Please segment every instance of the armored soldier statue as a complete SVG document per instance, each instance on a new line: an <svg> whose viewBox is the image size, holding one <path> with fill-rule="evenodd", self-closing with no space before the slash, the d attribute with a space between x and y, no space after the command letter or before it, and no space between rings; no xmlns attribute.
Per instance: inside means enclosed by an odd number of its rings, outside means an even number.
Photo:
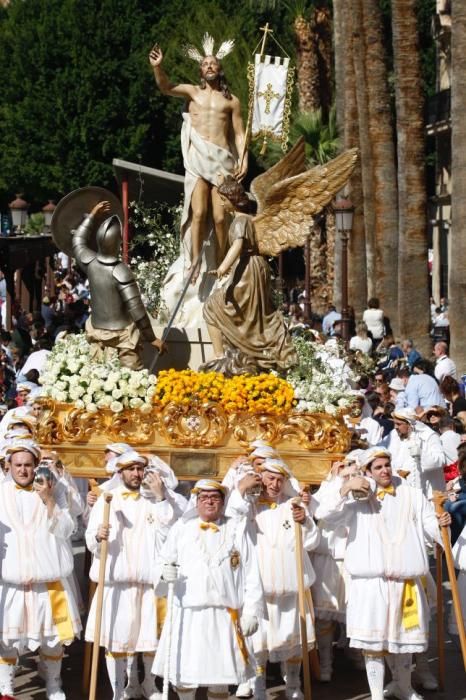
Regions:
<svg viewBox="0 0 466 700"><path fill-rule="evenodd" d="M88 340L103 347L112 347L117 349L119 358L123 365L132 369L143 369L142 358L143 340L148 341L160 351L164 350L162 341L156 338L148 315L142 301L137 283L129 267L118 259L121 242L121 223L118 216L107 216L112 211L109 201L101 201L93 207L90 213L73 233L72 240L72 252L80 267L88 275L91 297L92 313L86 324L86 332ZM97 252L91 247L89 241L95 235Z"/></svg>

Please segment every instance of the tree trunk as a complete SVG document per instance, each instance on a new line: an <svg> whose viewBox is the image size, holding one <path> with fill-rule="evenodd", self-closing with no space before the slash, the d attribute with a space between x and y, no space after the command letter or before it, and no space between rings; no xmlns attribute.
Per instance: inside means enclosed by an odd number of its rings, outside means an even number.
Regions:
<svg viewBox="0 0 466 700"><path fill-rule="evenodd" d="M369 120L369 132L372 148L373 170L376 263L375 265L376 291L385 313L389 318L394 331L398 329L398 312L397 293L398 289L397 272L398 237L398 205L394 137L392 123L390 99L388 85L388 76L382 39L382 23L378 0L362 0L363 17L366 57L366 65ZM408 34L404 39L408 43Z"/></svg>
<svg viewBox="0 0 466 700"><path fill-rule="evenodd" d="M345 88L344 90L346 58L344 51L344 32L345 28L343 22L343 5L346 0L333 0L333 35L334 57L335 95L336 111L336 115L338 131L340 135L344 133L344 102Z"/></svg>
<svg viewBox="0 0 466 700"><path fill-rule="evenodd" d="M330 12L327 8L316 8L314 12L314 18L317 41L317 52L319 75L319 94L323 120L327 123L329 114L333 101L333 81L332 68L333 58L332 35L332 22Z"/></svg>
<svg viewBox="0 0 466 700"><path fill-rule="evenodd" d="M314 111L320 108L319 73L317 50L317 39L314 20L308 20L301 14L296 17L294 23L294 27L297 50L297 81L299 100L299 107L300 111Z"/></svg>
<svg viewBox="0 0 466 700"><path fill-rule="evenodd" d="M369 131L369 117L367 80L363 18L361 0L353 0L350 16L353 47L353 58L356 92L360 155L360 173L362 177L362 185L364 220L367 273L367 292L368 298L376 296L375 243L374 176L373 167L372 150Z"/></svg>
<svg viewBox="0 0 466 700"><path fill-rule="evenodd" d="M398 147L398 207L399 213L398 280L399 333L404 337L413 338L421 351L425 353L429 351L429 307L427 253L427 236L425 162L425 146L422 85L416 11L416 0L392 0L392 20Z"/></svg>
<svg viewBox="0 0 466 700"><path fill-rule="evenodd" d="M451 347L451 355L457 366L460 375L466 372L466 238L464 229L466 218L466 121L464 113L464 107L466 103L466 4L460 0L453 0L452 5L452 39L451 43L452 57L451 117L452 123L452 225L450 234L452 255L450 261L449 282Z"/></svg>
<svg viewBox="0 0 466 700"><path fill-rule="evenodd" d="M361 160L359 160L347 186L355 209L354 213L353 226L349 241L348 262L348 284L349 290L348 299L356 314L360 315L366 306L367 296L366 257L364 220L364 214L361 173ZM356 93L356 81L354 57L355 45L350 31L346 35L345 49L346 63L345 86L345 121L344 142L345 148L360 147L360 132L358 120L358 107ZM350 0L346 0L344 8L344 23L347 27L351 26L351 15L353 11L353 4Z"/></svg>

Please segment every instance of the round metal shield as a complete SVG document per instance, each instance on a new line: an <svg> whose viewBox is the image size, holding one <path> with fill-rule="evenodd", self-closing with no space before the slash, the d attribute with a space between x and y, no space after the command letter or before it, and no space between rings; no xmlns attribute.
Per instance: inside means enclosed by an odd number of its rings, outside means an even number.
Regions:
<svg viewBox="0 0 466 700"><path fill-rule="evenodd" d="M111 209L109 216L116 215L123 221L123 209L120 200L111 192L105 188L93 186L76 189L61 199L57 205L51 221L51 231L53 239L58 248L72 257L72 233L82 222L85 214L90 213L94 206L102 201L109 201ZM96 250L95 233L88 242L91 249Z"/></svg>

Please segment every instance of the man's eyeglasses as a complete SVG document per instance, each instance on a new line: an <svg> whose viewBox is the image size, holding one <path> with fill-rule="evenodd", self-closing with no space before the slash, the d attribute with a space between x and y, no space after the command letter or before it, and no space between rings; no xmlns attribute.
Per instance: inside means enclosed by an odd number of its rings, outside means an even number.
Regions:
<svg viewBox="0 0 466 700"><path fill-rule="evenodd" d="M214 494L210 495L202 495L198 496L198 502L202 502L201 503L210 501L214 502L218 502L222 500L222 497L218 494Z"/></svg>

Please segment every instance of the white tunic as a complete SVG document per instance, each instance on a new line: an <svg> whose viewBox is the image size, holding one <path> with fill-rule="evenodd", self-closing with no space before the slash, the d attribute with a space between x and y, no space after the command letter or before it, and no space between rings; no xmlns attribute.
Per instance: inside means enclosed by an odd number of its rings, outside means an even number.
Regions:
<svg viewBox="0 0 466 700"><path fill-rule="evenodd" d="M324 504L340 491L343 481L339 476L332 479L326 479L312 497L312 502L314 516L318 521L318 526L321 534L319 544L312 552L310 556L316 577L312 587L312 596L316 617L321 619L336 620L344 623L346 617L346 588L348 576L344 567L344 560L348 530L344 523L328 524L324 518L320 518L321 504Z"/></svg>
<svg viewBox="0 0 466 700"><path fill-rule="evenodd" d="M347 628L351 646L373 651L385 650L394 653L422 652L427 646L428 634L429 610L424 585L429 568L425 540L441 542L438 524L433 507L419 490L400 483L396 478L396 496L386 495L382 501L372 496L366 501L354 501L350 496L343 499L336 496L333 504L327 503L326 521L345 523L348 528L348 538L344 565L351 576L348 595ZM419 626L406 630L402 623L402 599L406 581L412 581L416 587L419 617Z"/></svg>
<svg viewBox="0 0 466 700"><path fill-rule="evenodd" d="M139 495L136 499L124 495L130 493L123 485L114 490L110 510L110 532L106 565L100 645L114 653L131 653L141 651L154 651L157 645L157 620L156 601L153 588L154 570L156 559L172 523L180 513L173 504L166 500L159 503ZM98 527L103 521L104 498L100 497L92 509L86 534L86 544L94 556L90 572L91 580L98 582L101 546L96 539ZM94 595L86 627L86 640L94 641L96 598Z"/></svg>
<svg viewBox="0 0 466 700"><path fill-rule="evenodd" d="M11 478L0 484L0 550L2 554L0 567L0 618L1 622L0 641L7 647L15 646L21 653L26 647L32 650L42 647L53 647L62 642L68 645L81 630L78 606L68 580L73 571L73 555L67 541L74 529L74 522L61 495L56 496L57 503L52 518L48 518L47 509L36 492L19 488ZM60 632L55 624L49 589L51 583L62 588L72 631L65 639L60 637Z"/></svg>
<svg viewBox="0 0 466 700"><path fill-rule="evenodd" d="M201 529L199 517L181 520L172 527L160 557L160 563L175 563L179 566L178 577L174 587L174 597L169 678L173 684L181 686L199 686L237 684L253 675L249 654L246 660L241 650L242 643L238 638L229 609L233 610L240 617L243 613L261 618L264 614L263 591L255 552L246 530L245 519L221 518L216 524L219 529L216 533L210 529ZM168 634L167 625L164 625L153 669L154 674L163 675ZM160 568L156 589L157 595L166 591L166 585L160 578Z"/></svg>
<svg viewBox="0 0 466 700"><path fill-rule="evenodd" d="M265 654L272 662L281 661L300 656L301 648L299 617L297 569L295 543L295 527L292 515L291 499L282 497L273 508L264 502L250 503L240 498L237 491L230 496L229 507L239 514L243 513L250 525L257 547L260 571L264 587L267 606L267 620L260 621L259 629L252 638L254 653L260 660ZM302 526L304 587L307 591L306 619L307 623L308 646L312 649L315 639L313 613L309 590L315 579L314 569L307 553L318 545L320 538L320 533L312 518L308 516Z"/></svg>

